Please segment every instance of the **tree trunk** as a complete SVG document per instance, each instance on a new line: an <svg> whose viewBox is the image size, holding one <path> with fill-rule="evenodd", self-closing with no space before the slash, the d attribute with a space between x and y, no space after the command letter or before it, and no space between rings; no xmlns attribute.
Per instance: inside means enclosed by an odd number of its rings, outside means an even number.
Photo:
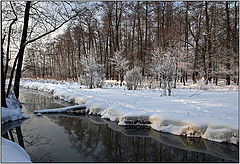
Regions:
<svg viewBox="0 0 240 164"><path fill-rule="evenodd" d="M235 11L234 9L234 32L235 36L233 36L234 38L234 53L237 54L234 58L234 63L237 67L237 71L235 68L234 74L235 78L234 79L236 84L239 85L239 54L238 56L239 52L239 32L237 26L238 28L238 9L239 7L237 6L237 2L235 2L234 7Z"/></svg>
<svg viewBox="0 0 240 164"><path fill-rule="evenodd" d="M185 19L186 20L185 23L185 40L186 44L185 45L187 53L187 57L185 58L187 58L187 62L189 62L188 55L189 50L188 45L188 43L187 45L189 38L188 40L189 34L189 26L187 22L188 22L188 17L189 3L187 2L185 2L186 4ZM184 83L184 87L185 85L185 80L187 82L188 75L187 70L184 70L185 74L184 80L185 78Z"/></svg>
<svg viewBox="0 0 240 164"><path fill-rule="evenodd" d="M171 96L171 86L169 81L168 84L168 96Z"/></svg>
<svg viewBox="0 0 240 164"><path fill-rule="evenodd" d="M3 38L1 42L1 106L3 107L7 107L6 100L5 85L4 81L5 83L5 78L3 68L3 54L4 56L3 51L3 47L4 39L6 38Z"/></svg>
<svg viewBox="0 0 240 164"><path fill-rule="evenodd" d="M8 85L7 92L7 98L10 93L12 85L12 82L15 70L16 65L18 61L18 56L17 56L14 61L14 62L11 72Z"/></svg>
<svg viewBox="0 0 240 164"><path fill-rule="evenodd" d="M209 25L209 20L208 7L208 3L210 2L205 1L205 8L206 24L206 33L207 37L206 35L207 43L207 49L206 53L207 51L209 61L207 62L209 62L208 67L208 77L207 79L210 83L212 79L212 57L211 46L212 48L211 39L211 33Z"/></svg>
<svg viewBox="0 0 240 164"><path fill-rule="evenodd" d="M136 19L136 11L134 14L133 26L132 29L132 37L131 52L131 59L130 68L134 68L134 62L135 64L134 59L134 54L133 56L134 52L135 40L135 33Z"/></svg>
<svg viewBox="0 0 240 164"><path fill-rule="evenodd" d="M229 13L228 2L226 2L226 30L227 36L226 45L228 50L230 50L230 24ZM230 58L229 53L225 54L227 55L226 62L227 75L226 76L226 85L230 85L230 64L229 62Z"/></svg>
<svg viewBox="0 0 240 164"><path fill-rule="evenodd" d="M192 36L195 38L195 46L196 44L195 51L195 56L194 65L193 80L195 84L197 81L197 77L199 74L199 70L201 58L199 52L199 43L201 32L201 27L202 15L201 17L202 13L202 4L201 7L201 11L200 11L198 20L197 27L196 36ZM202 50L201 54L202 52L202 62L204 70L204 74L206 75L206 71L205 58L205 54ZM190 27L189 25L189 29L190 31ZM191 30L190 32L192 33Z"/></svg>
<svg viewBox="0 0 240 164"><path fill-rule="evenodd" d="M23 59L25 47L24 43L25 43L27 38L27 34L29 18L30 7L31 2L29 1L27 1L25 9L24 18L24 22L22 35L20 47L18 54L18 63L15 76L14 90L17 100L19 96L19 88L21 76L21 72L23 61Z"/></svg>
<svg viewBox="0 0 240 164"><path fill-rule="evenodd" d="M149 5L147 0L145 3L146 3L145 7L146 5L145 18L145 45L143 55L143 63L142 76L146 75L145 74L146 60L145 62L146 58L145 60L147 54L148 46L148 9Z"/></svg>
<svg viewBox="0 0 240 164"><path fill-rule="evenodd" d="M12 28L12 26L17 20L17 18L15 18L11 23L9 27L8 36L7 49L6 58L6 62L4 75L5 75L5 81L6 79L7 78L8 64L10 59L9 58L9 54L10 44L10 40ZM5 83L6 81L3 82Z"/></svg>

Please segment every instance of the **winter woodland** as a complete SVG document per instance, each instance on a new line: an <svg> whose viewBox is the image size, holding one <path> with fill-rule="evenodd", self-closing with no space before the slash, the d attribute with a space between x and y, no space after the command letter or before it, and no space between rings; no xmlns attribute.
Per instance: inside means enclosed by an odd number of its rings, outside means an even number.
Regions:
<svg viewBox="0 0 240 164"><path fill-rule="evenodd" d="M15 68L14 63L15 57L17 66L22 68L21 77L42 78L47 78L61 80L69 79L80 82L89 86L89 88L102 87L103 80L119 80L121 86L124 79L134 80L138 79L138 87L145 83L154 83L161 88L171 94L171 88L176 87L176 81L184 84L189 81L195 83L204 78L205 84L212 83L218 85L219 79L224 79L227 85L239 83L238 27L239 19L238 2L147 2L72 2L68 3L46 2L31 3L29 7L30 13L28 27L24 47L24 60L16 57L21 30L23 16L25 3L9 2L4 2L2 14L3 20L3 65L4 75L9 78L11 70ZM129 74L138 68L142 77L128 78ZM61 28L61 33L53 30ZM127 89L136 89L136 86L132 86ZM10 38L4 40L5 35Z"/></svg>
<svg viewBox="0 0 240 164"><path fill-rule="evenodd" d="M239 83L239 1L192 1L140 1L119 1L89 2L73 1L69 2L51 1L47 2L31 1L2 1L1 66L1 102L2 110L6 112L4 116L5 122L23 118L21 111L22 106L18 106L11 111L13 107L9 99L14 95L14 101L18 102L20 86L47 92L58 98L78 104L85 104L87 114L97 114L112 121L118 121L118 125L125 125L128 118L146 118L152 122L151 127L156 130L181 135L200 137L214 141L238 144L237 105L237 90ZM5 144L11 148L10 144L4 140Z"/></svg>

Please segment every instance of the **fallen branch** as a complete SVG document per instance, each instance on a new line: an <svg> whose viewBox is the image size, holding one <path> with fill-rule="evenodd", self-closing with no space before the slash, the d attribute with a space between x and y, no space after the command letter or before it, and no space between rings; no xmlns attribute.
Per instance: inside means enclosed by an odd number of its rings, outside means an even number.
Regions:
<svg viewBox="0 0 240 164"><path fill-rule="evenodd" d="M86 109L86 106L84 105L77 105L75 106L70 106L61 108L53 109L38 110L34 111L35 114L40 113L60 113L69 112L73 112L79 110Z"/></svg>

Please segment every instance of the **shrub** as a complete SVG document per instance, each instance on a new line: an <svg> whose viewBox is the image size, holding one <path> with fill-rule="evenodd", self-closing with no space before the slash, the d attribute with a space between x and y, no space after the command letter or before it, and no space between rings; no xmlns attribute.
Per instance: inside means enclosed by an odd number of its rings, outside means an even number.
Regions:
<svg viewBox="0 0 240 164"><path fill-rule="evenodd" d="M103 86L104 82L105 75L104 72L104 68L102 64L99 64L99 63L95 54L94 51L90 51L87 55L87 56L82 58L81 61L82 66L83 70L83 74L79 77L79 81L83 84L89 86L87 87L91 89L97 87L99 87L98 88Z"/></svg>
<svg viewBox="0 0 240 164"><path fill-rule="evenodd" d="M136 90L138 87L140 83L141 85L142 79L143 81L142 75L140 71L140 68L135 68L127 72L125 76L124 77L125 82L126 81L128 91L129 90Z"/></svg>

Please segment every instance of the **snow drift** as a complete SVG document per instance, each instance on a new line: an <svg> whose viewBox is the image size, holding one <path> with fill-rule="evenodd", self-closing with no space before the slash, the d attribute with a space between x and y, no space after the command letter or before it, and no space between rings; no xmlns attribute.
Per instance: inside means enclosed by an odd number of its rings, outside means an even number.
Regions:
<svg viewBox="0 0 240 164"><path fill-rule="evenodd" d="M22 111L21 110L22 106L21 104L16 98L14 94L15 93L11 94L9 98L6 99L7 104L8 108L2 107L1 108L1 122L2 124L7 122L14 121L21 119L29 118L26 116L24 116Z"/></svg>

